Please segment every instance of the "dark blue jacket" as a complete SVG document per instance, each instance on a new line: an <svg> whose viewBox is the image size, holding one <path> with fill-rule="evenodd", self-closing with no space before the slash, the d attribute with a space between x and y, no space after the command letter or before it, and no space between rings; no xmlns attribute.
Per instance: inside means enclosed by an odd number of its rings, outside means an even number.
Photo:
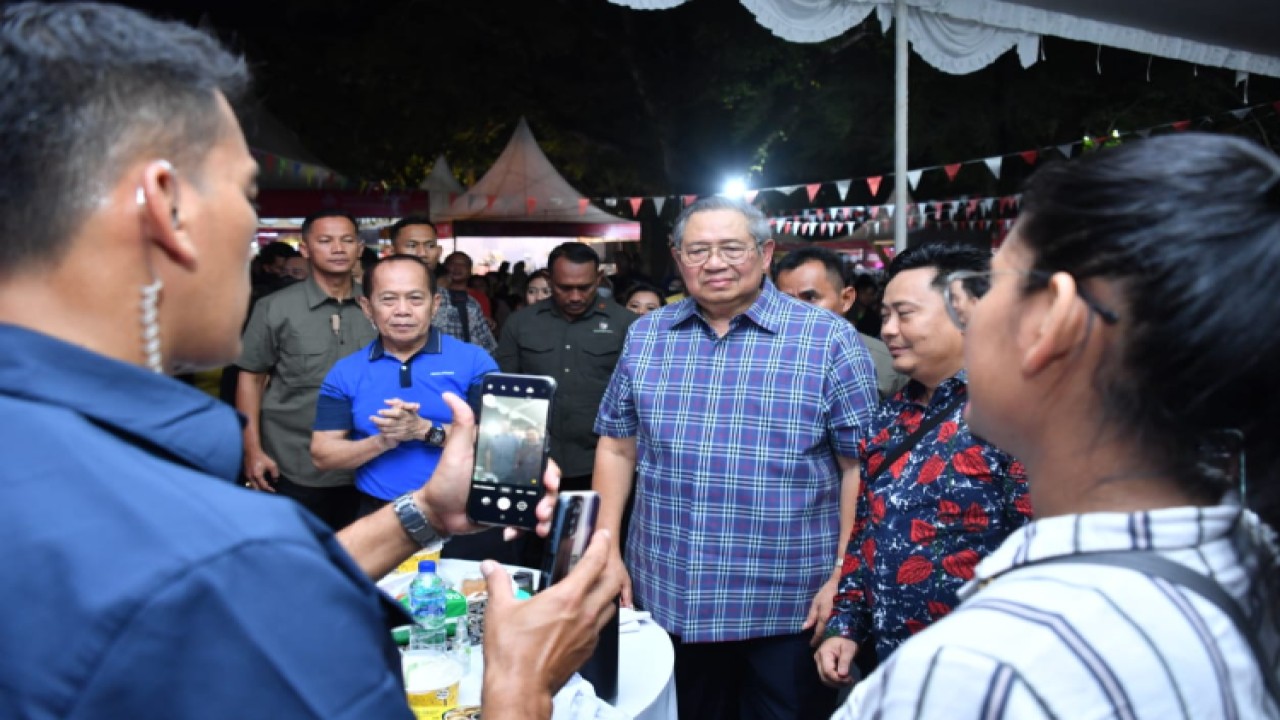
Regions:
<svg viewBox="0 0 1280 720"><path fill-rule="evenodd" d="M391 606L319 521L287 499L249 492L231 482L241 461L240 430L235 413L225 405L181 383L20 328L0 324L0 544L4 558L0 578L0 718L408 718L396 650L386 630Z"/></svg>

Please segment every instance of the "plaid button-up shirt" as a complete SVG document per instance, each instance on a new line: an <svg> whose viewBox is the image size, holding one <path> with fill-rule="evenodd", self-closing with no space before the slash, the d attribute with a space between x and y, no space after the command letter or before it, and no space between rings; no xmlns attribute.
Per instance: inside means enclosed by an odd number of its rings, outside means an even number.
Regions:
<svg viewBox="0 0 1280 720"><path fill-rule="evenodd" d="M870 356L851 325L841 317L785 296L766 280L758 300L719 338L689 298L641 318L632 327L594 426L601 436L637 439L637 482L627 555L636 600L668 631L688 642L729 641L799 632L814 594L832 573L838 536L841 475L836 456L854 458L876 400L876 379Z"/></svg>

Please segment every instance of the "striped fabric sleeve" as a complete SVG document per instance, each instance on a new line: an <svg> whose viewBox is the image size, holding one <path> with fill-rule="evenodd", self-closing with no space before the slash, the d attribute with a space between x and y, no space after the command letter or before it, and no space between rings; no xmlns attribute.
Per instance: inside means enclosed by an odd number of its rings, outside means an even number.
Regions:
<svg viewBox="0 0 1280 720"><path fill-rule="evenodd" d="M1046 720L1057 717L1041 696L1012 665L970 649L931 646L924 652L910 653L910 645L906 645L878 672L855 687L847 702L833 715L832 720L860 720L874 718L885 720Z"/></svg>
<svg viewBox="0 0 1280 720"><path fill-rule="evenodd" d="M603 396L594 426L594 432L602 437L621 438L630 438L638 435L639 421L631 382L630 363L631 344L635 334L629 330L620 355L620 358Z"/></svg>
<svg viewBox="0 0 1280 720"><path fill-rule="evenodd" d="M866 433L879 400L875 369L868 352L852 328L841 328L832 338L832 361L827 364L826 384L828 389L824 396L829 404L831 441L836 455L848 458L858 458L858 445Z"/></svg>

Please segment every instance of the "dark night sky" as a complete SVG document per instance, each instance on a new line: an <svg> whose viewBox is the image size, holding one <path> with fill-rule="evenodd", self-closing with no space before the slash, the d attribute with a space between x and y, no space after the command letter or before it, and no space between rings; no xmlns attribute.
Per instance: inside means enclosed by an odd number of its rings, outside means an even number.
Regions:
<svg viewBox="0 0 1280 720"><path fill-rule="evenodd" d="M601 0L385 0L292 0L206 3L155 0L128 4L212 27L222 39L248 56L258 77L257 93L264 105L325 163L353 178L417 184L436 155L444 152L465 183L481 175L503 147L519 115L526 116L550 158L586 195L700 194L716 189L727 174L751 172L753 186L809 183L892 172L892 47L874 20L817 46L790 44L771 35L735 0L696 0L672 11L636 12ZM1050 38L1045 43L1047 59L1024 71L1011 53L986 70L967 76L946 76L912 56L911 166L933 165L1063 143L1077 138L1222 113L1245 105L1232 73L1158 59L1149 64L1145 56L1103 48L1101 76L1095 70L1098 48ZM1270 110L1242 120L1218 121L1214 129L1248 134L1276 145L1280 121ZM953 186L936 188L936 193L1013 190L1020 177L993 179L963 172ZM1280 99L1280 80L1254 77L1249 92L1249 105Z"/></svg>

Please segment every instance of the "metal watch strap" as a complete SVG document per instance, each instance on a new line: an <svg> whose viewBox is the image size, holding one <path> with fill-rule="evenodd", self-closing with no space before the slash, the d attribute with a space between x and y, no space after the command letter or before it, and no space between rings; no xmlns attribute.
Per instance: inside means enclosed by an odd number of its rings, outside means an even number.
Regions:
<svg viewBox="0 0 1280 720"><path fill-rule="evenodd" d="M431 525L426 517L414 501L412 493L406 493L393 500L393 507L404 530L412 539L424 548L435 549L443 545L449 539L441 537Z"/></svg>

